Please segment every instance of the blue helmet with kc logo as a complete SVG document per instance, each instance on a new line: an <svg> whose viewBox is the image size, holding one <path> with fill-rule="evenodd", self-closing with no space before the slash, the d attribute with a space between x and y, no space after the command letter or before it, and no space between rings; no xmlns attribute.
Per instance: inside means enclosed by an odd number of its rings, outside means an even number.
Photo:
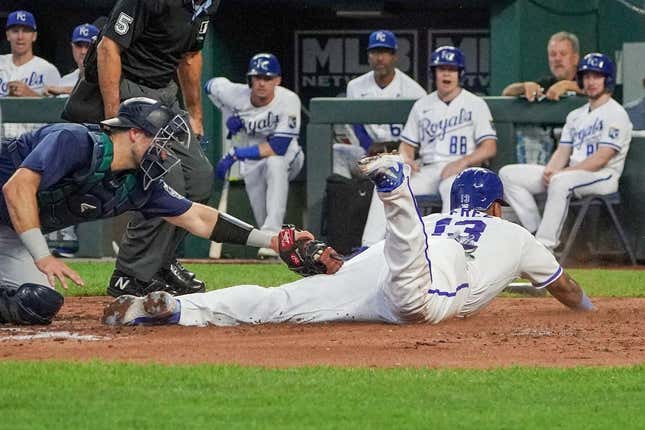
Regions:
<svg viewBox="0 0 645 430"><path fill-rule="evenodd" d="M398 48L397 40L393 32L386 30L378 30L370 33L367 51L378 48L383 48L390 49L396 51Z"/></svg>
<svg viewBox="0 0 645 430"><path fill-rule="evenodd" d="M609 57L601 53L590 53L585 55L579 64L577 72L577 82L579 87L583 89L583 75L587 72L591 71L599 73L605 76L604 86L606 91L613 91L615 85L616 77L615 65Z"/></svg>
<svg viewBox="0 0 645 430"><path fill-rule="evenodd" d="M451 66L457 68L459 71L459 77L462 78L465 71L465 58L463 52L458 48L451 46L443 46L434 50L431 55L430 68L432 71L435 67L444 66Z"/></svg>
<svg viewBox="0 0 645 430"><path fill-rule="evenodd" d="M249 63L247 74L249 81L251 76L281 76L281 68L278 60L275 55L268 53L258 53L252 57Z"/></svg>
<svg viewBox="0 0 645 430"><path fill-rule="evenodd" d="M497 201L503 205L507 205L503 198L504 196L503 185L498 175L494 172L486 168L473 167L463 171L456 176L451 188L451 210L463 208L484 211L488 210L493 203Z"/></svg>

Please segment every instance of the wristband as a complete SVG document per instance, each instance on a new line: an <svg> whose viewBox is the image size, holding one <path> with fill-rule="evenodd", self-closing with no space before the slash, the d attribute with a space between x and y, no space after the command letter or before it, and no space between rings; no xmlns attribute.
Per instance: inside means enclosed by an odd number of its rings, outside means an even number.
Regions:
<svg viewBox="0 0 645 430"><path fill-rule="evenodd" d="M32 256L33 260L36 261L40 260L40 259L51 255L45 238L39 228L33 228L19 234L21 240L25 247Z"/></svg>
<svg viewBox="0 0 645 430"><path fill-rule="evenodd" d="M259 248L271 248L271 241L274 235L275 234L264 231L253 229L250 233L247 240L246 245Z"/></svg>
<svg viewBox="0 0 645 430"><path fill-rule="evenodd" d="M253 146L245 147L235 147L235 157L240 160L249 159L260 159L261 157L259 148L258 144Z"/></svg>

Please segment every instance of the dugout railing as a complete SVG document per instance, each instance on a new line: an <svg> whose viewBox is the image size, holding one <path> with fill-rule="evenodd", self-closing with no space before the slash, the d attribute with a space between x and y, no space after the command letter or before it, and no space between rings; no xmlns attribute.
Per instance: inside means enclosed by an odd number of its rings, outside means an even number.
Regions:
<svg viewBox="0 0 645 430"><path fill-rule="evenodd" d="M354 100L335 98L313 98L309 104L310 117L307 129L307 141L306 228L316 235L320 233L326 178L332 173L332 129L334 124L368 124L405 123L414 100L364 100ZM525 100L511 97L485 97L491 111L498 136L498 150L490 168L497 170L503 165L517 162L515 128L515 124L562 125L568 113L586 102L584 97L570 97L557 102L545 101L537 103L530 103ZM623 223L639 260L645 260L645 248L642 244L645 234L645 201L642 197L645 191L645 135L638 132L632 140L621 182L620 190L623 197Z"/></svg>

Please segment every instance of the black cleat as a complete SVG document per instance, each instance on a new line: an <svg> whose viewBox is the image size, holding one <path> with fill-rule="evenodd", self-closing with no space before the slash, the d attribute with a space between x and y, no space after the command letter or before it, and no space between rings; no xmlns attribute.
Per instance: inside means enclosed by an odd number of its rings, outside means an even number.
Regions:
<svg viewBox="0 0 645 430"><path fill-rule="evenodd" d="M158 273L158 277L168 284L173 291L171 294L176 295L182 295L196 293L201 293L205 292L205 283L202 281L194 278L190 278L190 271L188 274L181 270L182 265L173 263L167 268L162 268Z"/></svg>
<svg viewBox="0 0 645 430"><path fill-rule="evenodd" d="M118 297L123 295L144 296L151 292L158 291L165 291L171 294L176 294L172 286L168 285L165 281L153 278L150 282L143 281L119 271L120 270L115 270L113 273L107 288L107 294L113 297Z"/></svg>

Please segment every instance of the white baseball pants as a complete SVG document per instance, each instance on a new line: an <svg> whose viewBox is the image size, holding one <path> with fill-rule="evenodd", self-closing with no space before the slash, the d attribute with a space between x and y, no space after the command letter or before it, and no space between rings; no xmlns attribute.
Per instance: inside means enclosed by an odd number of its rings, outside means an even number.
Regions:
<svg viewBox="0 0 645 430"><path fill-rule="evenodd" d="M256 222L260 229L272 232L278 232L282 227L286 211L289 188L289 182L297 176L304 164L304 155L298 146L296 151L288 150L284 156L275 155L258 160L251 163L245 161L243 173L246 189Z"/></svg>
<svg viewBox="0 0 645 430"><path fill-rule="evenodd" d="M450 212L450 190L456 176L454 176L441 180L441 173L447 163L441 163L422 166L419 172L413 172L410 178L412 189L416 195L434 194L440 193L442 201L442 213L446 213ZM382 201L377 196L374 191L372 198L362 238L362 246L371 246L384 238L385 234L385 214Z"/></svg>
<svg viewBox="0 0 645 430"><path fill-rule="evenodd" d="M540 165L514 164L505 166L500 170L499 175L504 187L505 200L509 203L516 213L522 225L531 232L535 232L536 238L543 244L552 249L556 248L559 244L559 237L568 212L570 197L580 198L592 194L608 194L618 191L618 176L611 170L606 168L595 172L580 170L564 171L553 175L547 189L542 180L543 173L545 167ZM542 217L533 195L547 192L547 198Z"/></svg>
<svg viewBox="0 0 645 430"><path fill-rule="evenodd" d="M271 323L308 323L334 321L379 321L391 323L420 322L436 323L455 315L464 303L470 291L467 277L466 258L462 247L452 239L428 239L423 222L417 213L410 187L407 181L393 192L379 194L383 201L387 220L386 239L348 261L335 275L319 275L306 278L274 288L265 288L255 285L242 285L206 293L186 295L177 298L181 305L180 325L223 325Z"/></svg>

